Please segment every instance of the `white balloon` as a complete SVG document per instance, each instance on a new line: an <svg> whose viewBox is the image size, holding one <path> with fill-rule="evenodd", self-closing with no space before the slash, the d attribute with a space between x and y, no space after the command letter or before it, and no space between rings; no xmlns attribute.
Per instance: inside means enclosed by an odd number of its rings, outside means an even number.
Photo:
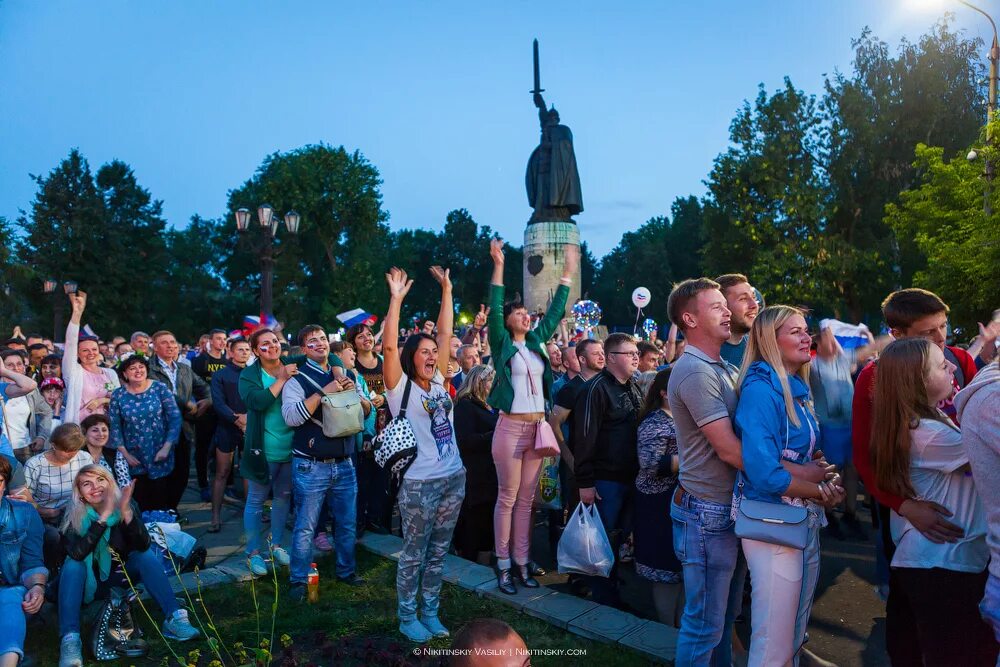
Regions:
<svg viewBox="0 0 1000 667"><path fill-rule="evenodd" d="M640 309L646 307L649 303L651 299L651 294L648 288L644 287L637 287L632 294L632 301L635 307Z"/></svg>

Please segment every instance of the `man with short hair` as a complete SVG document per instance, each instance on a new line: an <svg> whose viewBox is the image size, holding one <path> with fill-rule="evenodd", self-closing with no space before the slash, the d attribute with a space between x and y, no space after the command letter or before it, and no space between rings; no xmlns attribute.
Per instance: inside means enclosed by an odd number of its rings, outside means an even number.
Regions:
<svg viewBox="0 0 1000 667"><path fill-rule="evenodd" d="M756 292L745 275L737 273L720 275L716 280L727 303L727 307L730 312L730 327L731 333L729 339L723 343L720 353L723 359L737 367L741 367L749 336L751 326L759 311L759 305L757 301Z"/></svg>
<svg viewBox="0 0 1000 667"><path fill-rule="evenodd" d="M148 358L153 353L150 349L150 335L142 331L136 331L131 336L129 342L134 352L142 355Z"/></svg>
<svg viewBox="0 0 1000 667"><path fill-rule="evenodd" d="M571 448L574 459L574 471L581 501L587 505L596 504L617 561L621 539L619 528L627 529L638 462L637 441L638 414L643 402L643 396L633 377L638 365L639 355L634 336L615 332L604 341L605 367L583 387L573 408L574 428ZM617 572L614 566L608 577L588 577L595 602L614 606L620 604L617 589Z"/></svg>
<svg viewBox="0 0 1000 667"><path fill-rule="evenodd" d="M452 378L452 384L458 389L460 389L468 372L475 366L480 364L480 356L477 346L473 344L462 344L458 350L457 355L460 372Z"/></svg>
<svg viewBox="0 0 1000 667"><path fill-rule="evenodd" d="M154 353L149 359L149 378L165 383L172 393L183 417L181 436L176 444L174 470L170 475L168 507L177 507L188 483L189 477L192 443L195 438L194 420L211 407L208 385L192 371L191 367L178 361L180 347L174 335L168 331L162 330L154 333L152 339ZM133 340L137 340L134 333Z"/></svg>
<svg viewBox="0 0 1000 667"><path fill-rule="evenodd" d="M35 376L41 368L41 360L49 354L47 347L40 341L28 345L28 351L29 375Z"/></svg>
<svg viewBox="0 0 1000 667"><path fill-rule="evenodd" d="M328 508L335 522L336 577L348 585L361 585L363 580L356 572L355 548L357 479L351 456L355 450L356 435L331 439L323 433L321 400L324 394L345 391L355 391L354 383L345 376L338 377L329 361L330 347L329 340L323 328L314 324L303 327L298 333L298 341L308 360L299 366L298 374L289 380L282 389L282 415L286 424L294 429L292 445L294 498L296 513L290 568L290 597L302 601L306 594L306 581L312 556L313 538L324 502L328 503Z"/></svg>
<svg viewBox="0 0 1000 667"><path fill-rule="evenodd" d="M682 563L686 598L675 660L677 667L732 664L730 637L732 625L741 606L746 569L730 513L737 470L742 469L742 447L731 422L737 405L736 386L738 369L721 356L722 345L731 338L731 313L718 283L707 278L689 279L675 285L667 300L668 315L688 341L684 351L673 366L666 391L676 427L679 458L679 482L670 506L675 550ZM824 464L797 465L786 462L782 465L794 476L819 484L829 472Z"/></svg>
<svg viewBox="0 0 1000 667"><path fill-rule="evenodd" d="M126 355L130 355L134 353L134 351L129 342L123 340L114 345L114 361L121 361Z"/></svg>
<svg viewBox="0 0 1000 667"><path fill-rule="evenodd" d="M659 349L654 343L647 341L639 341L637 345L639 353L639 361L637 369L639 374L657 370L661 353Z"/></svg>
<svg viewBox="0 0 1000 667"><path fill-rule="evenodd" d="M552 371L554 381L561 379L565 373L562 358L562 352L557 342L551 340L546 345L546 349L549 359L549 364Z"/></svg>
<svg viewBox="0 0 1000 667"><path fill-rule="evenodd" d="M44 344L44 336L38 333L29 333L25 338L25 344L30 351L31 346L37 344Z"/></svg>
<svg viewBox="0 0 1000 667"><path fill-rule="evenodd" d="M218 422L216 410L206 410L195 422L195 461L197 477L202 501L207 502L211 500L211 490L209 486L208 473L209 451ZM207 336L207 346L199 348L200 352L191 362L191 369L210 387L214 373L226 368L227 362L226 352L227 334L223 329L216 328L211 330Z"/></svg>

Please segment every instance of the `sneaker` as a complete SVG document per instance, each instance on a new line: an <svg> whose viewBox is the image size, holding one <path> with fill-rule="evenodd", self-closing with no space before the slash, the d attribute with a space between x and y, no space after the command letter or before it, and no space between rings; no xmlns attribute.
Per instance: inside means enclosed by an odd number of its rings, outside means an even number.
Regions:
<svg viewBox="0 0 1000 667"><path fill-rule="evenodd" d="M254 554L248 558L248 566L251 574L258 577L267 575L269 572L266 562L260 554Z"/></svg>
<svg viewBox="0 0 1000 667"><path fill-rule="evenodd" d="M82 641L79 633L70 632L61 638L60 651L59 667L82 667L83 663L82 650Z"/></svg>
<svg viewBox="0 0 1000 667"><path fill-rule="evenodd" d="M424 643L433 638L433 634L418 620L414 619L410 621L401 622L399 628L400 632L410 640L416 643Z"/></svg>
<svg viewBox="0 0 1000 667"><path fill-rule="evenodd" d="M287 551L281 547L272 547L272 560L282 566L286 567L290 565L290 557Z"/></svg>
<svg viewBox="0 0 1000 667"><path fill-rule="evenodd" d="M326 532L318 532L314 539L314 545L316 549L325 552L329 552L333 550L333 547Z"/></svg>
<svg viewBox="0 0 1000 667"><path fill-rule="evenodd" d="M342 583L352 586L360 586L366 583L365 579L356 573L352 573L352 574L346 577L337 577L337 580Z"/></svg>
<svg viewBox="0 0 1000 667"><path fill-rule="evenodd" d="M307 593L307 588L305 583L294 583L290 585L287 594L289 599L295 602L302 602L306 599Z"/></svg>
<svg viewBox="0 0 1000 667"><path fill-rule="evenodd" d="M201 633L189 622L187 609L178 609L171 618L164 621L162 628L163 635L167 638L179 641L187 641L196 637Z"/></svg>
<svg viewBox="0 0 1000 667"><path fill-rule="evenodd" d="M450 634L447 628L442 624L437 616L424 616L421 620L422 625L436 637L449 637Z"/></svg>

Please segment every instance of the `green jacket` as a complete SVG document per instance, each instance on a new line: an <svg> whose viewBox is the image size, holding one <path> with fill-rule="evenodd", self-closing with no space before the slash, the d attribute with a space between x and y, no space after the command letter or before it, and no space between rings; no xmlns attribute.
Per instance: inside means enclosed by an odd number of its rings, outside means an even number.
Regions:
<svg viewBox="0 0 1000 667"><path fill-rule="evenodd" d="M262 376L262 367L259 361L248 366L241 372L238 387L238 391L247 408L247 424L244 441L244 447L240 467L242 477L260 484L266 484L270 482L269 467L264 450L264 421L265 413L276 401L280 402L282 397L273 395L270 389L264 387ZM307 358L303 355L282 358L283 364L303 364ZM336 355L330 354L330 364L343 367L342 363Z"/></svg>
<svg viewBox="0 0 1000 667"><path fill-rule="evenodd" d="M495 379L489 395L488 402L490 406L504 412L510 412L514 396L514 391L512 386L510 361L517 352L510 335L505 326L503 315L504 296L505 290L503 286L490 285L490 309L488 333L493 365L496 372ZM569 286L560 284L545 315L535 330L528 331L525 340L526 348L540 355L545 363L543 378L544 397L547 401L551 400L551 389L553 378L545 345L556 331L564 315L569 293Z"/></svg>

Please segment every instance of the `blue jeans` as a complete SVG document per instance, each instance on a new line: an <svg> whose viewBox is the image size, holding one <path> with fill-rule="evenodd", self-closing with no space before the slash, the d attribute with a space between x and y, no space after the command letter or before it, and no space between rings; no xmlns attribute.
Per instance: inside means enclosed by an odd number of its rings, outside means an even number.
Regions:
<svg viewBox="0 0 1000 667"><path fill-rule="evenodd" d="M294 495L296 507L296 519L294 528L290 568L292 583L305 583L312 560L313 539L322 506L325 501L335 520L334 546L336 557L336 577L345 578L355 573L356 503L357 487L355 470L350 458L338 463L324 463L295 457L292 462Z"/></svg>
<svg viewBox="0 0 1000 667"><path fill-rule="evenodd" d="M271 544L275 547L282 546L287 519L289 513L292 493L292 461L282 463L268 463L270 480L267 485L248 480L248 494L243 516L245 533L247 537L246 554L250 556L261 551L263 547L263 524L262 520L263 508L269 492L273 491L273 497L271 517Z"/></svg>
<svg viewBox="0 0 1000 667"><path fill-rule="evenodd" d="M24 586L18 585L13 586L5 585L0 588L0 617L4 618L0 626L0 656L10 653L15 653L22 657L24 656L23 648L26 631L26 616L21 606L26 590Z"/></svg>
<svg viewBox="0 0 1000 667"><path fill-rule="evenodd" d="M58 606L60 638L71 632L81 633L81 615L86 577L86 562L67 557L60 571ZM160 561L152 551L148 549L144 551L133 551L126 560L126 570L133 583L141 581L145 588L154 599L166 617L170 618L179 607L166 575Z"/></svg>
<svg viewBox="0 0 1000 667"><path fill-rule="evenodd" d="M591 589L593 600L601 604L613 606L619 604L617 567L619 548L622 542L621 535L629 533L632 500L634 485L605 480L595 480L594 486L597 494L600 498L595 501L602 523L611 545L614 556L614 564L607 577L589 576L584 579ZM617 528L623 529L616 533Z"/></svg>
<svg viewBox="0 0 1000 667"><path fill-rule="evenodd" d="M734 522L730 517L731 506L698 499L679 488L671 503L671 513L675 553L682 564L686 599L675 659L675 667L703 666L730 667L732 661L730 636L733 623L742 605L742 594L747 570L734 529ZM680 505L676 502L677 494L682 494Z"/></svg>

